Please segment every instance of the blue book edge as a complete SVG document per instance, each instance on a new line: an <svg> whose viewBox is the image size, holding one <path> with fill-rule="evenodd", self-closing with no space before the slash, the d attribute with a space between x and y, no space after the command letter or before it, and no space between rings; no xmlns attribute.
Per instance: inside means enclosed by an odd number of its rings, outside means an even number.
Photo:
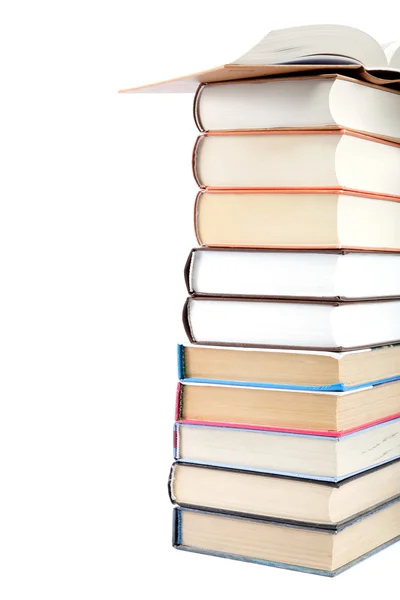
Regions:
<svg viewBox="0 0 400 600"><path fill-rule="evenodd" d="M179 344L178 343L177 350L177 357L178 375L178 379L179 381L183 381L185 379L184 375L183 364L183 354L184 350L183 349L183 345Z"/></svg>
<svg viewBox="0 0 400 600"><path fill-rule="evenodd" d="M199 383L213 385L222 385L240 387L248 387L268 389L296 390L305 391L345 392L346 391L352 391L395 381L400 380L400 374L392 377L375 380L352 386L347 386L340 382L322 386L304 386L298 385L266 383L237 381L233 380L224 380L200 378L193 378L185 377L184 362L184 346L178 343L177 350L178 380L182 383Z"/></svg>

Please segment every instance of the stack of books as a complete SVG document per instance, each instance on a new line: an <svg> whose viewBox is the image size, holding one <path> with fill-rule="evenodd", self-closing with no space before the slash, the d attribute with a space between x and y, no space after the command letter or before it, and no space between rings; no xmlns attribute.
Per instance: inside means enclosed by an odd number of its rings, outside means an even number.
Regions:
<svg viewBox="0 0 400 600"><path fill-rule="evenodd" d="M400 538L400 210L400 93L333 74L237 81L202 85L195 97L195 121L202 132L195 145L192 170L200 188L195 205L195 230L200 247L191 251L184 271L189 294L182 317L190 343L179 346L179 380L175 429L176 449L169 482L171 499L175 504L174 545L180 549L333 576Z"/></svg>

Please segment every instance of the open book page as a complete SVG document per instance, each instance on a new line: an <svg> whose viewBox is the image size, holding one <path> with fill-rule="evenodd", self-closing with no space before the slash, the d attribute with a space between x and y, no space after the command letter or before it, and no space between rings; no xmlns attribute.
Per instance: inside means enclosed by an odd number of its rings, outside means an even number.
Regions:
<svg viewBox="0 0 400 600"><path fill-rule="evenodd" d="M236 41L228 31L222 32L219 43L223 56L216 50L215 67L201 70L179 77L123 90L121 92L152 93L194 93L199 84L215 82L282 75L302 75L306 73L339 73L377 85L386 85L397 89L400 82L400 50L389 45L386 50L373 38L364 32L349 26L324 24L297 27L271 31L255 44L254 32L243 32ZM236 60L232 60L236 54Z"/></svg>
<svg viewBox="0 0 400 600"><path fill-rule="evenodd" d="M392 42L383 45L384 50L388 63L390 67L396 69L400 69L400 40Z"/></svg>
<svg viewBox="0 0 400 600"><path fill-rule="evenodd" d="M379 43L366 33L355 28L339 25L326 25L322 24L282 29L269 32L261 41L231 64L250 65L285 64L307 58L311 60L313 56L319 56L323 55L344 57L360 63L367 67L381 68L387 65L387 59L383 50Z"/></svg>

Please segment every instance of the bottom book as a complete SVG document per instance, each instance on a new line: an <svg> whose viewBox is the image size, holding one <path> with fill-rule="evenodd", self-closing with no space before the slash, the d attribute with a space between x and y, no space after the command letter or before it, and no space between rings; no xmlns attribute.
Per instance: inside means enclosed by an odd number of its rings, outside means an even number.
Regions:
<svg viewBox="0 0 400 600"><path fill-rule="evenodd" d="M328 529L321 526L300 526L256 519L189 509L174 508L173 545L178 549L227 558L328 576L335 576L362 560L400 540L400 495L398 497L374 510L333 529Z"/></svg>

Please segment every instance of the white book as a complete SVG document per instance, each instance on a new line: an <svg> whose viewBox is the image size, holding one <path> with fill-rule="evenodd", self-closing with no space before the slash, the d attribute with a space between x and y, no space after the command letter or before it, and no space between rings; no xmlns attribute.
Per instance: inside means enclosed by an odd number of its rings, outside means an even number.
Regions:
<svg viewBox="0 0 400 600"><path fill-rule="evenodd" d="M336 127L348 128L369 134L400 140L400 92L380 88L336 75L325 75L316 77L295 77L287 79L269 79L208 84L201 87L196 95L194 107L195 118L200 130L253 130L287 128L313 128Z"/></svg>
<svg viewBox="0 0 400 600"><path fill-rule="evenodd" d="M225 189L285 188L320 189L340 189L355 190L367 193L400 196L400 145L344 130L334 131L319 130L295 131L282 131L242 132L210 132L199 137L195 145L193 158L194 174L197 182L201 187Z"/></svg>
<svg viewBox="0 0 400 600"><path fill-rule="evenodd" d="M183 316L186 330L190 341L195 343L217 345L238 345L303 348L326 350L345 350L396 343L400 343L400 300L390 300L338 303L285 300L234 299L202 297L187 299Z"/></svg>
<svg viewBox="0 0 400 600"><path fill-rule="evenodd" d="M400 419L395 419L336 438L327 436L298 434L242 428L185 424L176 424L177 436L175 458L184 462L298 476L336 481L367 470L395 459L399 458Z"/></svg>
<svg viewBox="0 0 400 600"><path fill-rule="evenodd" d="M400 296L400 254L378 253L303 252L233 249L198 248L191 252L185 270L188 290L190 294L201 295L271 297L290 297L324 299L359 299L393 297Z"/></svg>
<svg viewBox="0 0 400 600"><path fill-rule="evenodd" d="M399 444L400 428L400 419L394 419L338 438L319 435L309 435L241 428L182 424L177 425L176 459L189 463L204 464L264 472L275 473L335 481L339 481L345 478L398 458L400 454Z"/></svg>

